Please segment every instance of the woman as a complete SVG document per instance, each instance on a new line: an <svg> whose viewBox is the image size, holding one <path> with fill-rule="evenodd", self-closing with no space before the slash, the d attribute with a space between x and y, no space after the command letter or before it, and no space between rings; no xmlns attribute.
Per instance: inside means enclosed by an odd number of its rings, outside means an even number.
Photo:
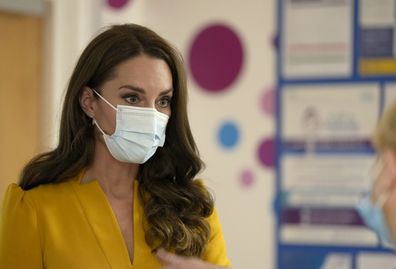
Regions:
<svg viewBox="0 0 396 269"><path fill-rule="evenodd" d="M394 102L385 112L379 122L374 135L373 140L374 145L378 152L378 157L374 169L374 173L375 181L370 195L363 199L358 205L359 212L367 226L373 229L378 235L381 241L384 246L395 245L396 231L396 102Z"/></svg>
<svg viewBox="0 0 396 269"><path fill-rule="evenodd" d="M61 120L59 143L54 150L37 156L28 163L22 172L19 185L11 184L6 192L1 219L0 242L0 269L18 268L74 269L83 268L140 268L216 268L229 265L219 221L210 195L201 182L193 179L203 166L190 130L187 114L187 93L186 78L181 57L164 39L145 27L131 24L113 26L96 37L83 52L71 77L65 98Z"/></svg>

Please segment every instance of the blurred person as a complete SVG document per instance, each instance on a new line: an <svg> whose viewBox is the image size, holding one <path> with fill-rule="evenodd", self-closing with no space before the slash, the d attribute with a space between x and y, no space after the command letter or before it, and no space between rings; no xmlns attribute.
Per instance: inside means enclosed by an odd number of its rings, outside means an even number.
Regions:
<svg viewBox="0 0 396 269"><path fill-rule="evenodd" d="M139 268L168 268L211 269L229 266L223 235L212 197L201 181L194 179L203 166L191 132L187 115L187 88L186 77L181 56L168 42L154 32L142 26L130 24L112 26L92 40L79 59L70 80L63 105L58 144L54 150L37 155L24 167L18 184L11 184L6 191L0 223L0 269L17 269Z"/></svg>
<svg viewBox="0 0 396 269"><path fill-rule="evenodd" d="M394 102L384 113L379 121L372 140L377 153L377 159L373 171L374 183L370 194L361 200L358 205L358 210L366 225L375 231L379 237L383 246L395 246L396 232L396 102Z"/></svg>

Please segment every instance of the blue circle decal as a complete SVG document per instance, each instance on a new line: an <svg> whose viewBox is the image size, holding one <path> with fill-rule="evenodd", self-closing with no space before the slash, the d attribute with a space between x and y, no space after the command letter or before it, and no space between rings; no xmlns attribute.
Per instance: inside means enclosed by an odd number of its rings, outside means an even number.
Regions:
<svg viewBox="0 0 396 269"><path fill-rule="evenodd" d="M218 139L221 146L227 149L230 149L236 146L239 141L240 135L239 130L236 124L232 122L225 122L220 126L218 134Z"/></svg>

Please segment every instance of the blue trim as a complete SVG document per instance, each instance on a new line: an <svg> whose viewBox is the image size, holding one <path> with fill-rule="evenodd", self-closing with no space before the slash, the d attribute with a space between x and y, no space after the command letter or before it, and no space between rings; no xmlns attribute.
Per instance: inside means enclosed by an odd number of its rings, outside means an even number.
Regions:
<svg viewBox="0 0 396 269"><path fill-rule="evenodd" d="M281 178L282 176L280 166L281 145L281 141L280 134L282 133L281 126L281 117L282 119L281 110L281 89L282 85L280 76L283 65L283 58L282 54L283 38L282 34L283 22L283 0L277 0L277 12L276 23L277 27L276 36L276 55L278 59L276 62L277 78L276 97L276 120L275 126L276 130L275 141L276 148L275 169L276 173L275 178L276 178L275 191L276 193L274 203L274 211L276 227L275 226L276 254L275 264L276 268L281 268L280 259L279 259L282 248L280 242L280 227L281 197Z"/></svg>
<svg viewBox="0 0 396 269"><path fill-rule="evenodd" d="M359 7L358 0L353 0L354 8L353 6L352 12L353 12L352 16L353 20L352 29L353 36L352 45L352 52L353 60L352 58L353 67L352 76L354 80L359 80L359 65L360 45L360 35L359 18Z"/></svg>
<svg viewBox="0 0 396 269"><path fill-rule="evenodd" d="M390 76L381 76L373 77L375 76L366 77L358 78L360 77L354 78L329 78L323 79L325 78L309 79L281 79L281 77L279 83L291 85L307 84L311 84L344 83L363 83L372 82L379 83L392 82L396 82L396 76L392 76L388 75Z"/></svg>

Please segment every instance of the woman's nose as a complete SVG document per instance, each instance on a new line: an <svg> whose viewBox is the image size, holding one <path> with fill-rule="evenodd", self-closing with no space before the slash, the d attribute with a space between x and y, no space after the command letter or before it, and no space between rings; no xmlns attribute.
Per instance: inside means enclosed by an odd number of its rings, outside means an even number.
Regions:
<svg viewBox="0 0 396 269"><path fill-rule="evenodd" d="M144 103L144 107L149 108L156 108L156 100L154 99L149 99Z"/></svg>

